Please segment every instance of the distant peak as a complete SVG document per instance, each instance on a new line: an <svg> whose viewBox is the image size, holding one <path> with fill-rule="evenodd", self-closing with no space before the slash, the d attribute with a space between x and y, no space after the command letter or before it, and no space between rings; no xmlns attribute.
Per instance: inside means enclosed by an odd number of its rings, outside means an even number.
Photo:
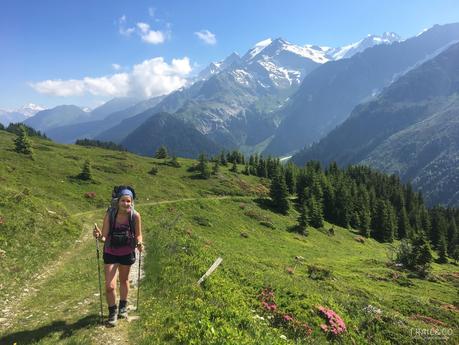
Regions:
<svg viewBox="0 0 459 345"><path fill-rule="evenodd" d="M280 37L277 38L272 41L273 44L275 42L278 43L276 42L280 43L284 43L288 44L288 42L284 39Z"/></svg>
<svg viewBox="0 0 459 345"><path fill-rule="evenodd" d="M271 38L267 38L267 39L257 42L254 46L255 47L265 47L272 43L273 40Z"/></svg>

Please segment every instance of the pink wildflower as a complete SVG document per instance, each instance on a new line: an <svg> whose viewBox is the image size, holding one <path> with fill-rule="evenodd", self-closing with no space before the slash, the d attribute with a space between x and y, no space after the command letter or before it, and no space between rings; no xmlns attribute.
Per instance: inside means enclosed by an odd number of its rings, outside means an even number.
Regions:
<svg viewBox="0 0 459 345"><path fill-rule="evenodd" d="M346 331L346 327L344 322L340 316L332 310L324 307L323 306L319 306L318 308L321 313L326 317L328 322L328 326L326 325L321 325L322 330L324 330L324 332L330 332L335 335L340 335L340 334L345 332Z"/></svg>
<svg viewBox="0 0 459 345"><path fill-rule="evenodd" d="M287 321L288 322L293 320L293 317L287 314L286 313L283 317L284 321Z"/></svg>

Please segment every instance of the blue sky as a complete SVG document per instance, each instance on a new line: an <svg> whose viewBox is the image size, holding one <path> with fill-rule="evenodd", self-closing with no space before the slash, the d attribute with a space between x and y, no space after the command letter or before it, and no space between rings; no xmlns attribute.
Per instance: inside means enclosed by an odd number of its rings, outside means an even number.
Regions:
<svg viewBox="0 0 459 345"><path fill-rule="evenodd" d="M269 37L281 37L298 45L313 44L337 47L357 41L370 33L379 34L385 31L394 31L405 39L432 25L459 22L459 1L455 0L346 0L282 0L213 0L150 1L106 0L37 0L1 0L0 5L0 109L13 109L30 102L50 107L62 104L74 104L93 107L115 96L127 94L147 97L170 91L182 85L185 80L213 61L222 59L234 51L242 55L257 42Z"/></svg>

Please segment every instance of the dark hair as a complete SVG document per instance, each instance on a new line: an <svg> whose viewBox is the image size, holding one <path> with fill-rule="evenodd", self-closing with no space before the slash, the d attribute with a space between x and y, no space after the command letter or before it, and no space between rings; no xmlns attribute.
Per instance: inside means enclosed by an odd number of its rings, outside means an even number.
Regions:
<svg viewBox="0 0 459 345"><path fill-rule="evenodd" d="M121 191L126 189L131 191L133 195L133 199L135 200L136 198L136 194L134 189L130 186L121 185L119 186L115 186L113 189L112 194L112 198L119 198L120 196L119 194Z"/></svg>

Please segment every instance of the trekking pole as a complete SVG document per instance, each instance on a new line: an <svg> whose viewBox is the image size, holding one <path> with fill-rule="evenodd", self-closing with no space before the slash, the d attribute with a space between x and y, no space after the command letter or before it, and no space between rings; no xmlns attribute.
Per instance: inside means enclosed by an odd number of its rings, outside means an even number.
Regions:
<svg viewBox="0 0 459 345"><path fill-rule="evenodd" d="M140 281L141 267L141 263L142 253L143 252L139 251L139 259L138 272L137 289L137 300L136 311L140 310L139 309L139 301L140 285Z"/></svg>
<svg viewBox="0 0 459 345"><path fill-rule="evenodd" d="M101 276L100 269L100 263L99 256L100 258L99 249L99 240L100 239L96 238L96 244L97 260L98 270L99 286L100 304L100 322L103 323L103 314L102 295Z"/></svg>

